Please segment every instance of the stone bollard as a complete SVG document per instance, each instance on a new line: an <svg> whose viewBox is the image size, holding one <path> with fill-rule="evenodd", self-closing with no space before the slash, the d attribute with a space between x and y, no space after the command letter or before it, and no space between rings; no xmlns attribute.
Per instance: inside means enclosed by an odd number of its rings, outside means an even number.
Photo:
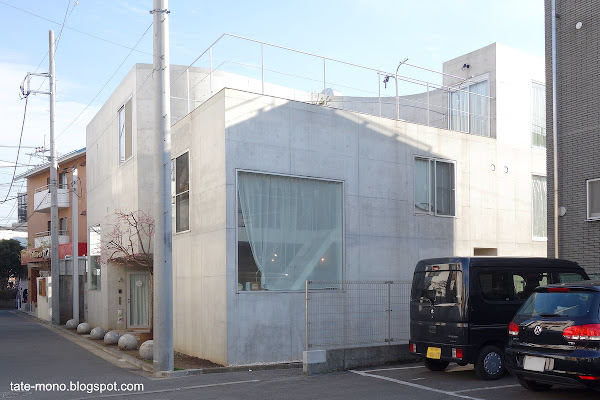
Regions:
<svg viewBox="0 0 600 400"><path fill-rule="evenodd" d="M117 344L120 338L120 334L114 331L110 331L104 335L104 343L107 344Z"/></svg>
<svg viewBox="0 0 600 400"><path fill-rule="evenodd" d="M133 335L129 334L124 334L124 335L120 337L118 341L118 345L119 349L124 350L133 350L137 349L137 340Z"/></svg>
<svg viewBox="0 0 600 400"><path fill-rule="evenodd" d="M89 334L91 330L91 328L90 324L83 322L85 323L80 323L77 327L77 333L82 334Z"/></svg>
<svg viewBox="0 0 600 400"><path fill-rule="evenodd" d="M69 320L68 320L65 326L67 327L65 328L69 330L73 330L77 329L78 325L77 321L75 319L71 319Z"/></svg>
<svg viewBox="0 0 600 400"><path fill-rule="evenodd" d="M153 360L153 340L148 340L141 344L139 351L140 356L144 359L147 360Z"/></svg>
<svg viewBox="0 0 600 400"><path fill-rule="evenodd" d="M92 329L90 333L90 338L94 340L99 340L103 339L106 333L106 332L103 328L99 327L96 327Z"/></svg>

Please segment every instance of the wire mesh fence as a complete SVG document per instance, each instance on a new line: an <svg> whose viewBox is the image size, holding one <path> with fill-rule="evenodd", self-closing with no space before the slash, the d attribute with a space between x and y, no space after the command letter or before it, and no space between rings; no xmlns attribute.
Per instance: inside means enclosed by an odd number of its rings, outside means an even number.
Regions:
<svg viewBox="0 0 600 400"><path fill-rule="evenodd" d="M410 281L307 281L305 290L306 308L306 350L357 347L387 344L398 344L407 343L409 339L409 323Z"/></svg>

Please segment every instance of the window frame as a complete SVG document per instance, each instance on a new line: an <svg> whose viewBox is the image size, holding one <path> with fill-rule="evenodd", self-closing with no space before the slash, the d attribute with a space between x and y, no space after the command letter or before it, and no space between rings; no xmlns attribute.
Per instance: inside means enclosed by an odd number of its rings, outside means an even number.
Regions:
<svg viewBox="0 0 600 400"><path fill-rule="evenodd" d="M232 283L236 285L235 290L236 294L265 293L298 293L302 290L277 290L271 291L260 289L262 290L240 290L238 286L239 272L239 232L240 214L238 211L240 207L238 191L239 179L239 173L250 173L274 176L309 179L320 181L341 183L341 195L342 201L341 210L342 214L341 223L341 262L340 281L343 281L346 274L346 214L345 203L346 199L345 194L345 180L327 178L311 176L269 172L246 169L236 168L235 173L235 194L236 192L235 211L235 279Z"/></svg>
<svg viewBox="0 0 600 400"><path fill-rule="evenodd" d="M88 256L86 262L86 277L87 283L86 287L88 291L95 290L100 291L102 288L101 282L102 272L101 274L102 266L100 260L100 255L102 240L101 231L101 227L99 223L88 228L88 239L89 249ZM96 257L96 262L99 266L100 274L96 274L96 281L94 286L92 283L92 277L93 273L91 267L92 257ZM94 247L91 238L92 230L99 235L99 248Z"/></svg>
<svg viewBox="0 0 600 400"><path fill-rule="evenodd" d="M545 139L545 145L541 146L534 144L534 131L533 129L534 125L533 110L534 112L533 101L533 94L535 85L543 86L544 90L544 95L546 92L546 85L544 82L540 82L532 79L530 89L530 135L531 147L536 148L543 149L547 149L547 126L543 126L543 135ZM543 119L545 125L546 123L545 102L544 100L544 117ZM543 99L545 100L545 95Z"/></svg>
<svg viewBox="0 0 600 400"><path fill-rule="evenodd" d="M489 72L475 77L473 77L451 86L448 91L447 107L448 107L448 119L447 129L452 131L470 134L477 136L492 138L491 107L491 86ZM487 105L488 130L486 135L475 133L472 132L471 125L471 98L472 92L469 90L471 86L483 82L488 82L488 92L487 97L489 101ZM467 98L467 110L461 110L463 111L456 110L457 113L466 113L467 127L466 131L460 130L456 130L452 128L452 113L455 109L452 108L452 94L457 92L458 90L466 94ZM456 86L453 89L452 86Z"/></svg>
<svg viewBox="0 0 600 400"><path fill-rule="evenodd" d="M117 111L117 123L118 161L119 166L124 164L133 157L133 142L134 144L133 137L134 130L133 125L133 96L129 96L122 104ZM124 123L126 128L126 108L129 102L131 105L131 114L130 118L131 124L131 142L130 147L131 154L127 158L126 149L126 134L121 135L121 113L122 111L125 119Z"/></svg>
<svg viewBox="0 0 600 400"><path fill-rule="evenodd" d="M595 179L590 179L586 180L586 213L587 221L596 221L600 220L600 213L598 213L598 216L592 216L591 213L590 207L591 199L590 184L593 183L600 184L600 178L593 178Z"/></svg>
<svg viewBox="0 0 600 400"><path fill-rule="evenodd" d="M174 234L189 232L191 229L191 181L191 161L189 149L186 149L171 159L171 170L172 176L171 181L172 187L171 191L172 201L173 226L172 227ZM176 181L177 177L176 162L177 159L187 153L188 165L188 189L180 193L176 193L177 189ZM184 230L178 231L177 228L177 216L176 212L177 208L177 197L182 195L187 193L188 197L188 228Z"/></svg>
<svg viewBox="0 0 600 400"><path fill-rule="evenodd" d="M414 155L413 160L413 211L414 215L430 215L438 217L453 218L457 218L457 178L456 161L424 156ZM437 208L437 194L438 190L437 185L437 162L451 164L453 165L453 197L454 211L452 215L443 214L439 214ZM433 211L421 212L417 212L415 206L416 187L415 174L415 167L417 159L429 161L427 169L428 173L428 193L429 209L433 204ZM432 197L431 188L433 186L435 192ZM433 162L433 171L431 166Z"/></svg>
<svg viewBox="0 0 600 400"><path fill-rule="evenodd" d="M546 181L546 200L545 204L547 205L548 194L547 191L547 176L543 174L539 174L533 173L531 181L531 225L532 241L547 241L547 234L548 230L547 221L547 214L543 214L546 219L546 236L542 237L536 236L534 230L534 218L535 214L533 194L533 186L535 178L544 178Z"/></svg>

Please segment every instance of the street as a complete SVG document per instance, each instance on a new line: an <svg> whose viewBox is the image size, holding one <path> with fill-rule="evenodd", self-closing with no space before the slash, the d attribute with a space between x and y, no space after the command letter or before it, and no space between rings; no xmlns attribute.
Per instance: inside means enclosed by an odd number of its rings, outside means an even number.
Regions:
<svg viewBox="0 0 600 400"><path fill-rule="evenodd" d="M217 373L167 379L159 378L137 371L133 367L103 352L92 352L42 325L13 311L1 310L0 315L0 399L59 399L102 398L119 399L131 394L140 399L339 399L468 399L495 400L509 397L521 399L563 399L576 397L580 400L597 399L598 392L569 389L556 389L543 393L526 392L511 375L495 381L482 381L476 377L472 367L450 366L447 371L439 373L430 372L419 363L334 373L319 376L305 377L299 368L253 371ZM25 383L31 386L29 391L15 391L17 383L20 390Z"/></svg>

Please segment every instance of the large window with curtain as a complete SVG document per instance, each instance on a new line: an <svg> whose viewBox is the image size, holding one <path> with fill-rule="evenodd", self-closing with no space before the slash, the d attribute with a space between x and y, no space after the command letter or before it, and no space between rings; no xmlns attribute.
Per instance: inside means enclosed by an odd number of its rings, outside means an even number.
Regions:
<svg viewBox="0 0 600 400"><path fill-rule="evenodd" d="M455 166L454 162L422 157L415 157L414 172L414 210L416 214L427 214L441 216L455 216Z"/></svg>
<svg viewBox="0 0 600 400"><path fill-rule="evenodd" d="M546 177L533 175L532 178L532 231L533 239L543 240L547 238L547 186Z"/></svg>
<svg viewBox="0 0 600 400"><path fill-rule="evenodd" d="M305 290L305 280L320 280L337 281L342 280L343 260L342 238L343 232L343 187L341 182L297 177L238 171L237 179L238 199L238 290L254 290L287 291Z"/></svg>
<svg viewBox="0 0 600 400"><path fill-rule="evenodd" d="M467 82L462 84L449 94L449 128L452 130L483 136L490 137L490 114L489 81L487 79L476 82Z"/></svg>
<svg viewBox="0 0 600 400"><path fill-rule="evenodd" d="M531 94L531 120L532 146L546 148L546 109L545 88L544 84L533 82Z"/></svg>

